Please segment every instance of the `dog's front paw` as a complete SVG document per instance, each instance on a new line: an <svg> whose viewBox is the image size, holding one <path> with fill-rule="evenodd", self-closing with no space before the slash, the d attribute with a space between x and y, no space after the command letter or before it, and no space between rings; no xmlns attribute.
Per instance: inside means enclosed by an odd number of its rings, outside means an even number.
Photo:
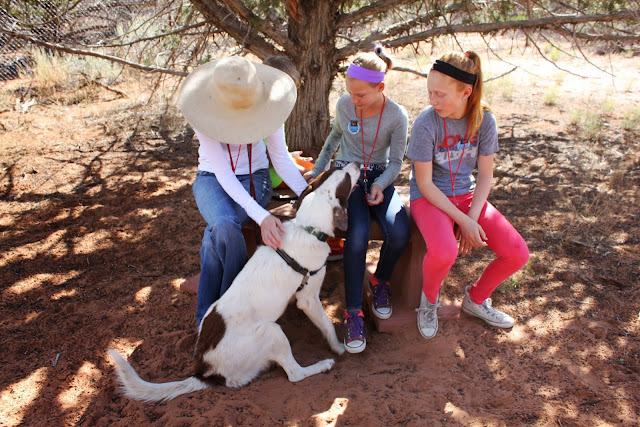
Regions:
<svg viewBox="0 0 640 427"><path fill-rule="evenodd" d="M331 345L331 349L337 354L340 355L344 354L345 350L345 347L343 343L338 341Z"/></svg>
<svg viewBox="0 0 640 427"><path fill-rule="evenodd" d="M334 359L326 359L319 362L318 363L318 364L321 368L321 372L325 372L331 369L335 363Z"/></svg>

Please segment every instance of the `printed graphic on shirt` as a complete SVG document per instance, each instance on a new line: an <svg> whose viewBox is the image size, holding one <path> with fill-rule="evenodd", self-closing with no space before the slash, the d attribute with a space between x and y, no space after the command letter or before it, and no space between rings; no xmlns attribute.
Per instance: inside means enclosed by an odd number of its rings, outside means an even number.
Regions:
<svg viewBox="0 0 640 427"><path fill-rule="evenodd" d="M435 153L435 162L439 164L448 164L449 160L458 160L464 153L464 157L469 157L474 158L477 156L478 148L478 142L477 133L465 142L463 137L460 135L449 135L445 138L436 146Z"/></svg>
<svg viewBox="0 0 640 427"><path fill-rule="evenodd" d="M351 120L348 125L348 129L352 134L356 134L359 132L360 128L359 122L356 120Z"/></svg>

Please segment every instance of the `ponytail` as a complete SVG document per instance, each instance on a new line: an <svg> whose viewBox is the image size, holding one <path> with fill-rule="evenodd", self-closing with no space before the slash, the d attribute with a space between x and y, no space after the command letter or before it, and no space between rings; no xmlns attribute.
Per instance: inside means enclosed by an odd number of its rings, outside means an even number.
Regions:
<svg viewBox="0 0 640 427"><path fill-rule="evenodd" d="M385 62L386 66L385 73L393 67L393 61L388 55L387 57L386 51L382 44L378 42L374 45L374 48L373 50L376 55Z"/></svg>
<svg viewBox="0 0 640 427"><path fill-rule="evenodd" d="M470 137L474 135L482 124L484 111L491 111L489 105L482 101L483 89L483 81L481 63L480 57L474 51L468 51L464 53L451 52L444 55L439 59L476 76L475 82L472 86L472 92L468 99L465 113L467 117ZM460 90L469 85L462 82L456 82L460 85Z"/></svg>
<svg viewBox="0 0 640 427"><path fill-rule="evenodd" d="M363 68L374 71L382 72L386 73L393 65L393 60L387 55L383 45L377 42L374 46L373 51L367 52L362 52L357 54L351 63ZM369 83L374 86L380 83ZM348 74L346 78L351 78Z"/></svg>

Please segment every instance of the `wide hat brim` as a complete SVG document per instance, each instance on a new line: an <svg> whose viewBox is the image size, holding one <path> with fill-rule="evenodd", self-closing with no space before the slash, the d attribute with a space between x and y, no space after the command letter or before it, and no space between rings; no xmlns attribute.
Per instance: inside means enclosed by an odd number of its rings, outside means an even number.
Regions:
<svg viewBox="0 0 640 427"><path fill-rule="evenodd" d="M297 91L294 81L285 73L275 68L258 63L252 63L255 68L258 81L262 88L255 103L251 108L239 110L225 107L212 87L214 83L212 77L214 68L220 61L212 61L198 67L187 76L180 86L178 97L178 105L186 119L193 127L206 136L221 142L229 144L250 144L261 140L271 135L282 126L290 114L295 104L297 96Z"/></svg>

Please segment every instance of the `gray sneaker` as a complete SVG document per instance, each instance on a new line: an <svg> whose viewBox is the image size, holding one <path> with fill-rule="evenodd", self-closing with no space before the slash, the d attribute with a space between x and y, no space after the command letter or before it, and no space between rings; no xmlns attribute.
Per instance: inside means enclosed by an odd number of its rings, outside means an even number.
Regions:
<svg viewBox="0 0 640 427"><path fill-rule="evenodd" d="M469 292L470 285L465 288L465 294L462 305L462 311L469 315L480 318L490 325L501 328L509 328L514 325L515 321L512 317L496 309L491 306L491 298L487 298L482 304L476 304L470 299Z"/></svg>
<svg viewBox="0 0 640 427"><path fill-rule="evenodd" d="M438 325L437 308L440 307L439 298L439 294L436 301L433 305L426 297L422 291L421 293L421 300L419 308L416 308L417 316L417 326L422 336L427 339L435 337L438 329Z"/></svg>

